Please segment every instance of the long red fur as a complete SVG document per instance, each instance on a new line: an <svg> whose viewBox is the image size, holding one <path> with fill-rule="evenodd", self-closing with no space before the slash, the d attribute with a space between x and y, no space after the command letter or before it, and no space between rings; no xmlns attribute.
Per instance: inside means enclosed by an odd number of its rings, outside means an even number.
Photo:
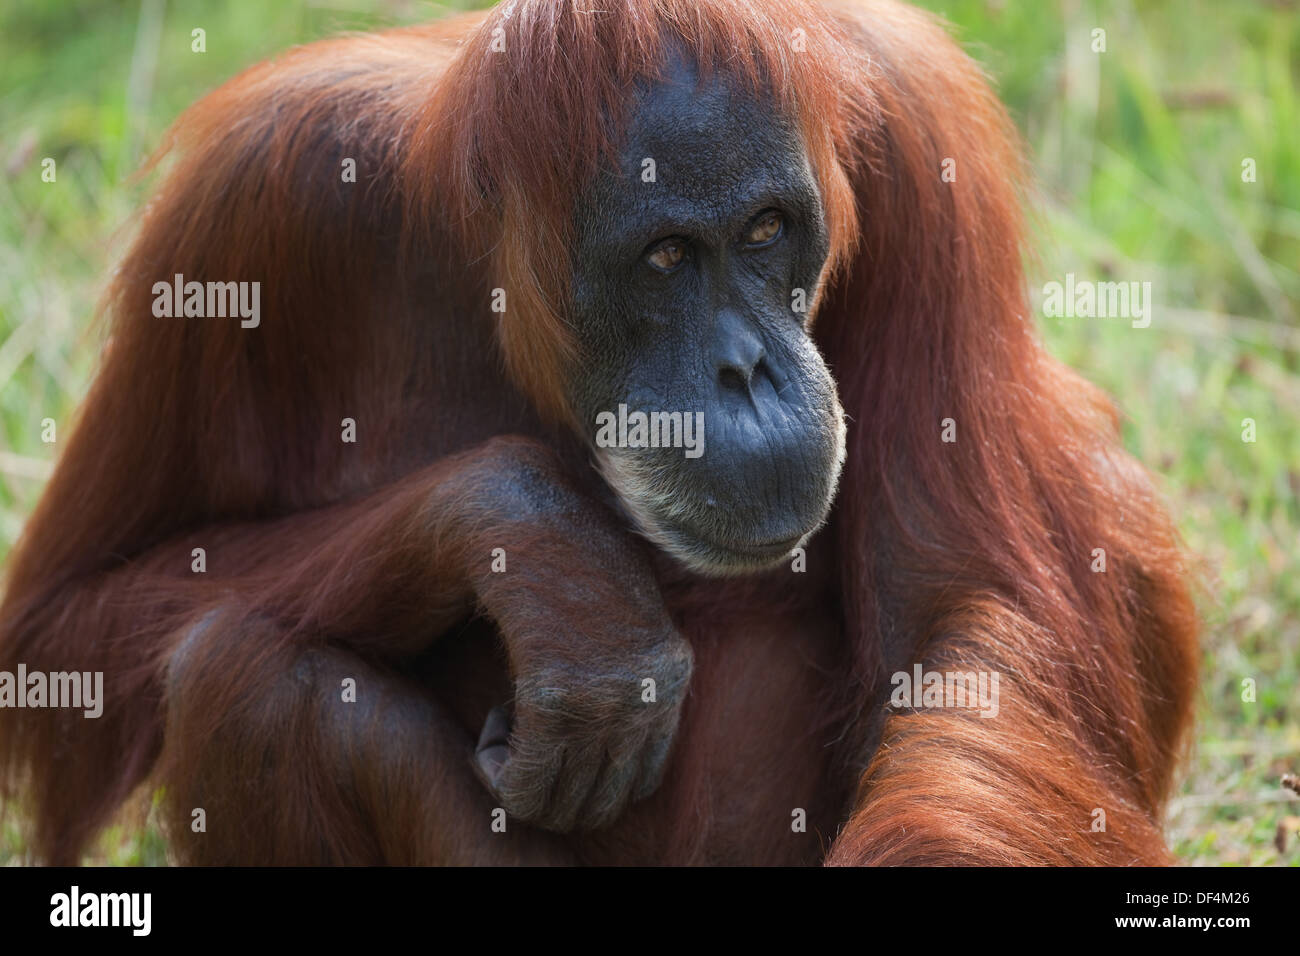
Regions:
<svg viewBox="0 0 1300 956"><path fill-rule="evenodd" d="M928 16L890 2L817 5L799 0L528 0L444 24L314 44L253 68L198 103L178 121L162 151L178 154L109 290L112 342L47 489L12 556L0 619L0 668L104 670L107 702L98 722L54 710L0 712L0 781L33 822L33 848L44 860L74 862L96 830L154 769L163 745L162 658L175 630L237 580L240 565L266 567L273 554L221 554L226 566L196 577L177 559L200 528L276 518L351 499L531 415L564 424L563 374L582 354L564 322L574 197L613 147L628 89L658 71L668 42L682 42L702 66L764 89L799 123L831 226L833 264L814 326L850 419L848 459L831 525L848 667L822 706L859 746L844 771L860 783L829 863L1165 863L1160 818L1190 722L1196 675L1196 623L1177 537L1147 477L1119 448L1114 409L1102 394L1046 354L1032 324L1021 261L1021 152L1004 112L977 69ZM993 670L1002 676L1000 717L986 721L967 711L887 709L888 675L917 661L932 669ZM263 280L263 323L254 336L230 321L154 319L151 285L177 271L194 280ZM492 320L504 374L494 381L449 385L486 341L470 326ZM448 424L420 395L499 394L485 419ZM370 423L374 440L345 453L333 424L346 415ZM290 627L258 652L271 664L302 634ZM340 157L355 157L365 176L348 190L337 181ZM481 305L495 285L509 290L510 311L493 317ZM723 593L709 615L723 624L740 610ZM1107 572L1090 571L1093 549L1106 549ZM938 440L945 418L957 423L956 443ZM438 296L437 322L421 311L428 292ZM941 181L941 162L952 157L958 181ZM345 573L320 586L347 593ZM1093 831L1094 809L1106 811L1106 830Z"/></svg>

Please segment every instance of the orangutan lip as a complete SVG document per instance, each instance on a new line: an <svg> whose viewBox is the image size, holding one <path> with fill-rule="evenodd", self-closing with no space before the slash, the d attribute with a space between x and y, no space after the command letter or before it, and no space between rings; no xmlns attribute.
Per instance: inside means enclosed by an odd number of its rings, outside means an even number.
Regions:
<svg viewBox="0 0 1300 956"><path fill-rule="evenodd" d="M777 557L788 553L795 548L802 539L802 534L790 538L767 543L755 544L739 544L733 543L714 545L720 549L748 557Z"/></svg>
<svg viewBox="0 0 1300 956"><path fill-rule="evenodd" d="M748 568L756 570L773 565L789 553L805 539L806 533L783 539L759 543L749 542L721 541L700 535L692 529L679 525L671 525L663 530L689 551L706 551L710 556L707 563L719 569L733 569Z"/></svg>

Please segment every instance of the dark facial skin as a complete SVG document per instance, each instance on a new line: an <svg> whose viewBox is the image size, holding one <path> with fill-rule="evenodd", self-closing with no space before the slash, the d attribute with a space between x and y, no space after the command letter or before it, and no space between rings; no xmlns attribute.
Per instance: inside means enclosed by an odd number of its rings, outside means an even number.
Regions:
<svg viewBox="0 0 1300 956"><path fill-rule="evenodd" d="M694 69L677 60L665 82L647 89L634 104L617 169L605 169L590 186L579 209L573 317L585 350L571 397L594 445L599 413L627 410L703 413L704 443L700 457L688 457L682 448L597 447L596 456L605 477L643 533L690 567L711 574L743 573L777 564L826 520L844 454L843 419L833 381L807 330L808 311L794 311L797 289L810 309L829 248L820 197L799 138L791 125L717 75L700 87ZM655 182L643 180L644 160L654 160Z"/></svg>

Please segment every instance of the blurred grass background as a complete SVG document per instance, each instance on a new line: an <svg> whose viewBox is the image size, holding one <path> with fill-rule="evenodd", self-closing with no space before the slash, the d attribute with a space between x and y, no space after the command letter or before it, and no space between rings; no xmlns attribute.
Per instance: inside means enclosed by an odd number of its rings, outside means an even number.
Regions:
<svg viewBox="0 0 1300 956"><path fill-rule="evenodd" d="M1186 864L1300 864L1300 832L1281 845L1278 830L1300 822L1300 802L1277 785L1283 771L1300 772L1300 238L1300 0L1096 0L924 0L951 21L956 36L988 70L1029 145L1040 184L1031 289L1073 273L1080 279L1152 281L1157 305L1151 327L1133 330L1127 320L1041 319L1052 351L1114 394L1126 415L1125 442L1159 477L1190 547L1204 561L1204 678L1194 754L1167 820L1171 843ZM344 31L418 22L446 13L448 5L395 0L121 0L9 0L0 11L0 423L0 562L37 497L57 445L42 442L42 419L53 418L62 433L93 371L99 339L90 323L95 301L148 188L129 177L182 108L244 67L297 43ZM129 818L103 835L90 862L155 864L167 860L157 829ZM12 813L0 833L0 862L21 862L23 845ZM191 29L206 30L206 53L191 53ZM42 159L57 162L57 182L41 182ZM1245 417L1256 422L1257 442L1241 440ZM1106 52L1092 52L1095 28L1106 30ZM1242 182L1245 159L1254 159L1256 182ZM1255 681L1255 701L1242 701L1245 679Z"/></svg>

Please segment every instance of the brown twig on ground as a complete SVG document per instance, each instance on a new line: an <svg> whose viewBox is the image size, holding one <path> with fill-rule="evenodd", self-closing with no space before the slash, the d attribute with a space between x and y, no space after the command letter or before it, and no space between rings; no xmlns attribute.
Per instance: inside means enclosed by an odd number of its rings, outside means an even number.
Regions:
<svg viewBox="0 0 1300 956"><path fill-rule="evenodd" d="M1276 830L1274 843L1279 854L1286 853L1289 833L1300 833L1300 817L1294 816L1285 816L1279 820Z"/></svg>

